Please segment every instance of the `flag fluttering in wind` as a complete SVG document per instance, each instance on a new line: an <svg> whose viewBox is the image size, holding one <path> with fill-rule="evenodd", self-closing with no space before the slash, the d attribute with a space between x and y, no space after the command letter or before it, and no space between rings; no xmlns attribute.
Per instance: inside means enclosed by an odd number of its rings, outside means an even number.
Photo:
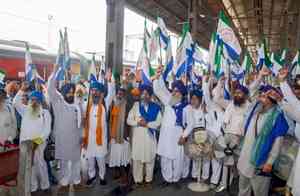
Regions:
<svg viewBox="0 0 300 196"><path fill-rule="evenodd" d="M38 72L37 73L36 65L33 64L31 55L28 43L25 43L26 50L25 53L25 79L30 82L33 81L35 81L40 84L44 84L45 83L44 79L40 76Z"/></svg>
<svg viewBox="0 0 300 196"><path fill-rule="evenodd" d="M63 67L64 59L64 42L63 35L60 29L59 33L60 41L59 39L59 44L58 53L56 59L56 64L58 67L58 69L56 73L55 74L55 78L57 81L61 81L64 80L65 71Z"/></svg>
<svg viewBox="0 0 300 196"><path fill-rule="evenodd" d="M193 46L194 46L193 50L194 48L193 57L194 61L196 61L196 62L205 64L204 57L203 53L201 52L200 48L196 42Z"/></svg>
<svg viewBox="0 0 300 196"><path fill-rule="evenodd" d="M4 81L6 74L4 70L0 70L0 87L4 85Z"/></svg>
<svg viewBox="0 0 300 196"><path fill-rule="evenodd" d="M297 50L297 52L295 56L292 61L293 71L292 69L292 74L294 77L297 73L298 75L300 71L300 50Z"/></svg>
<svg viewBox="0 0 300 196"><path fill-rule="evenodd" d="M263 66L264 65L269 68L273 67L272 66L272 63L268 55L269 55L267 49L266 42L265 38L262 43L261 43L257 49L258 54L258 58L256 66L257 71L258 70L260 70Z"/></svg>
<svg viewBox="0 0 300 196"><path fill-rule="evenodd" d="M169 42L169 38L168 31L164 22L162 18L160 17L157 18L157 23L159 31L159 34L160 44L163 49L167 50L168 42Z"/></svg>
<svg viewBox="0 0 300 196"><path fill-rule="evenodd" d="M282 51L280 59L280 62L281 60L284 64L285 62L287 52L287 48L284 48Z"/></svg>
<svg viewBox="0 0 300 196"><path fill-rule="evenodd" d="M270 69L274 75L277 75L279 71L284 65L284 60L282 60L280 59L282 58L277 55L273 53L271 55L271 60L272 64L270 68Z"/></svg>
<svg viewBox="0 0 300 196"><path fill-rule="evenodd" d="M65 28L64 37L64 42L63 40L64 48L64 57L63 66L65 70L68 70L70 68L71 62L70 52L69 45L68 37L67 28Z"/></svg>
<svg viewBox="0 0 300 196"><path fill-rule="evenodd" d="M96 66L95 59L95 55L93 55L92 58L90 67L89 71L88 80L91 82L96 82L97 80L97 75Z"/></svg>
<svg viewBox="0 0 300 196"><path fill-rule="evenodd" d="M215 49L213 65L213 70L217 78L218 78L224 73L224 69L222 69L223 65L228 62L226 60L223 56L223 42L217 37L215 45Z"/></svg>
<svg viewBox="0 0 300 196"><path fill-rule="evenodd" d="M250 73L253 66L253 63L251 58L248 52L247 52L243 60L242 66L243 70L244 68L245 74L249 74Z"/></svg>
<svg viewBox="0 0 300 196"><path fill-rule="evenodd" d="M212 69L214 66L215 57L216 49L216 32L213 32L211 38L210 42L209 47L208 59L209 69Z"/></svg>
<svg viewBox="0 0 300 196"><path fill-rule="evenodd" d="M173 68L174 63L174 59L172 53L171 41L170 38L167 44L166 56L166 60L165 64L166 64L163 74L163 77L164 81L167 81L168 76L171 72Z"/></svg>
<svg viewBox="0 0 300 196"><path fill-rule="evenodd" d="M149 60L152 61L156 59L157 57L157 52L159 48L160 44L160 40L159 42L160 36L159 38L160 34L160 33L158 28L155 29L155 30L151 32L151 34L148 45L149 51Z"/></svg>
<svg viewBox="0 0 300 196"><path fill-rule="evenodd" d="M31 81L34 79L34 70L33 70L35 65L33 65L32 60L32 58L30 52L29 46L26 42L25 44L26 49L25 54L25 80L30 82Z"/></svg>
<svg viewBox="0 0 300 196"><path fill-rule="evenodd" d="M231 72L232 80L235 81L239 81L244 79L245 75L245 71L242 66L238 65L237 63L233 63L231 67Z"/></svg>
<svg viewBox="0 0 300 196"><path fill-rule="evenodd" d="M257 47L257 59L258 57L257 61L256 66L257 71L261 70L263 66L264 62L265 55L264 52L264 48L263 44L259 44Z"/></svg>
<svg viewBox="0 0 300 196"><path fill-rule="evenodd" d="M176 52L176 60L175 65L173 70L175 74L176 78L180 78L183 74L189 72L191 69L192 63L193 63L192 46L193 43L191 35L189 30L189 26L186 22L183 26L183 30L181 36L181 40Z"/></svg>
<svg viewBox="0 0 300 196"><path fill-rule="evenodd" d="M155 74L154 69L151 67L150 62L148 55L148 49L150 37L150 35L147 29L146 21L145 19L144 36L143 41L143 45L141 50L139 56L137 64L137 70L141 70L142 81L144 84L151 85L152 83L151 77Z"/></svg>
<svg viewBox="0 0 300 196"><path fill-rule="evenodd" d="M232 60L238 60L242 50L238 40L233 30L230 26L230 24L229 20L225 15L223 11L222 10L219 14L219 17L217 31L217 36L221 39L224 44L224 46L226 49L228 53L228 54Z"/></svg>

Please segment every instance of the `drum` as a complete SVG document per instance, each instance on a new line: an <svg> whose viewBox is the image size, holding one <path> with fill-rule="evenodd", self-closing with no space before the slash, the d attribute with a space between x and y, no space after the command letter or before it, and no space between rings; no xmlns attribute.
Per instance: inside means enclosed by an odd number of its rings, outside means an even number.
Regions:
<svg viewBox="0 0 300 196"><path fill-rule="evenodd" d="M280 150L280 152L276 160L273 165L273 172L276 176L285 181L287 181L290 175L295 159L296 159L299 147L299 144L295 138L291 136L287 135L286 135L283 140Z"/></svg>
<svg viewBox="0 0 300 196"><path fill-rule="evenodd" d="M184 150L186 155L192 159L195 160L197 160L201 158L210 158L212 154L212 147L213 143L212 140L212 136L208 133L209 132L202 127L200 127L198 128L193 129L193 133L191 135L188 139L184 146Z"/></svg>

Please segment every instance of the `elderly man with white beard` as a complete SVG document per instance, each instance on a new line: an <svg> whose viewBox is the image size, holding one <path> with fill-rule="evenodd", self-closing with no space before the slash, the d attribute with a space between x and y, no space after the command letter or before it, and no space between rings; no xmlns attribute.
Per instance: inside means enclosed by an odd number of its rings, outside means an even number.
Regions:
<svg viewBox="0 0 300 196"><path fill-rule="evenodd" d="M22 117L21 127L20 142L21 143L28 140L32 141L34 145L33 150L33 161L31 177L31 191L34 192L38 190L40 183L40 188L45 191L49 190L50 185L49 183L48 172L46 163L44 159L44 152L46 145L46 141L50 133L51 129L51 117L49 111L42 106L44 99L44 97L42 93L38 91L34 91L30 94L29 99L29 105L23 105L22 100L22 88L17 94L14 99L13 104L14 106ZM40 182L37 181L40 180Z"/></svg>
<svg viewBox="0 0 300 196"><path fill-rule="evenodd" d="M183 177L188 177L183 175L185 158L184 150L183 146L178 144L179 139L181 136L184 129L183 120L183 110L188 104L186 97L187 93L187 89L183 82L179 80L173 82L172 87L172 92L169 92L161 75L162 71L161 67L157 72L156 78L153 83L154 90L154 94L157 96L164 106L164 112L162 120L159 139L158 144L158 153L161 157L161 169L162 175L165 181L164 185L174 184L176 188L180 188L178 181ZM187 163L190 160L186 160Z"/></svg>

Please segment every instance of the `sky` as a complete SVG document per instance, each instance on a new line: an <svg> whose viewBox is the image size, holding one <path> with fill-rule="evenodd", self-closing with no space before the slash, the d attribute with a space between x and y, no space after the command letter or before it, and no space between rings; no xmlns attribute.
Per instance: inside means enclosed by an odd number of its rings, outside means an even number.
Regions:
<svg viewBox="0 0 300 196"><path fill-rule="evenodd" d="M67 27L68 29L68 33L71 50L83 53L90 51L97 52L103 52L105 47L106 23L106 0L79 0L75 1L67 0L11 0L1 2L0 11L0 21L4 21L6 22L1 22L0 39L28 41L46 48L51 48L53 49L58 47L58 30ZM125 25L124 34L138 34L143 33L144 18L127 9L125 10ZM126 21L135 21L134 24ZM50 23L48 17L52 18Z"/></svg>
<svg viewBox="0 0 300 196"><path fill-rule="evenodd" d="M20 40L29 42L43 47L51 51L57 51L59 41L58 30L67 27L70 47L71 50L84 54L87 52L99 52L104 53L105 47L106 25L106 0L21 0L7 0L0 3L0 19L1 23L0 34L0 39L11 40ZM137 14L126 8L125 10L124 35L134 35L138 34L142 35L144 30L144 17ZM135 53L134 59L136 59L141 47L141 41L133 40L137 43L129 43L127 48L133 49ZM157 26L152 21L146 21L149 31ZM177 40L172 37L173 55L175 54ZM124 49L126 49L126 39L124 39Z"/></svg>

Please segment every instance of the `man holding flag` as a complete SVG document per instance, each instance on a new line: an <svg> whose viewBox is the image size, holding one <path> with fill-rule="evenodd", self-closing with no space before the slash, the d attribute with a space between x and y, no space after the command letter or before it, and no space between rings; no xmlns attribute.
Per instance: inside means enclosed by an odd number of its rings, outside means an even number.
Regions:
<svg viewBox="0 0 300 196"><path fill-rule="evenodd" d="M158 153L161 157L161 171L166 185L171 184L175 184L176 187L179 187L178 181L183 177L184 159L185 158L183 146L178 144L179 139L181 136L185 125L183 123L183 110L188 104L186 97L187 93L187 88L181 80L177 80L173 82L172 86L172 90L171 94L167 88L166 89L165 83L162 77L162 66L157 71L154 82L154 93L164 105L165 109L163 116L158 145Z"/></svg>

